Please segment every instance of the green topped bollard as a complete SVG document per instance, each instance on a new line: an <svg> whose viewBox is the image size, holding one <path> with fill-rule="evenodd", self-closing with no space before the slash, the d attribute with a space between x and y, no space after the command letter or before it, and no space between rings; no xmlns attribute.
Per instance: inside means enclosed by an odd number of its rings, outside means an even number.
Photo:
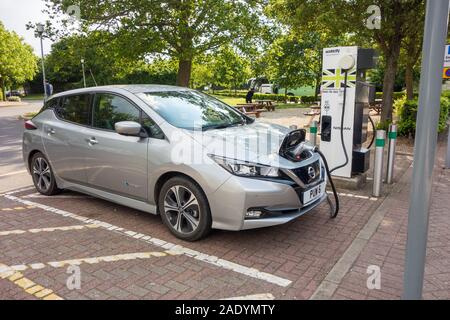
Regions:
<svg viewBox="0 0 450 320"><path fill-rule="evenodd" d="M373 191L372 193L374 197L381 197L381 192L383 180L382 176L383 174L383 166L384 150L386 135L386 131L382 130L376 130L376 139L375 143L376 145L374 165L373 184Z"/></svg>
<svg viewBox="0 0 450 320"><path fill-rule="evenodd" d="M310 133L310 142L315 146L317 145L317 141L318 125L317 121L312 121L309 131Z"/></svg>
<svg viewBox="0 0 450 320"><path fill-rule="evenodd" d="M386 183L388 184L392 184L393 182L394 176L395 162L396 152L397 130L397 125L392 123L389 127L388 140L388 154L386 176Z"/></svg>

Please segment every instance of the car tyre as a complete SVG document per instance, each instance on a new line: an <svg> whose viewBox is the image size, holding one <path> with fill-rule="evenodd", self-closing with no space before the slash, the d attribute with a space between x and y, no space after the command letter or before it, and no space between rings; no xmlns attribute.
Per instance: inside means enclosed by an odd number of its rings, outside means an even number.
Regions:
<svg viewBox="0 0 450 320"><path fill-rule="evenodd" d="M191 241L196 241L204 237L210 232L212 223L211 213L207 199L201 188L193 181L185 177L178 176L170 179L162 186L158 199L158 207L163 223L167 226L171 233L182 240Z"/></svg>
<svg viewBox="0 0 450 320"><path fill-rule="evenodd" d="M53 171L48 160L43 153L38 152L33 155L30 164L30 169L32 176L33 182L36 189L39 193L43 195L49 196L56 195L62 191L57 186Z"/></svg>

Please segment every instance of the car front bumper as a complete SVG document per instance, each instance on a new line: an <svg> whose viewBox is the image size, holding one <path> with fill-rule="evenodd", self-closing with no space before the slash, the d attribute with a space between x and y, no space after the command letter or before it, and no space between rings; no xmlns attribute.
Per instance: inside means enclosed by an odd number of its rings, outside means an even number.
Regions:
<svg viewBox="0 0 450 320"><path fill-rule="evenodd" d="M304 207L298 187L291 184L265 180L232 176L218 189L213 193L208 196L213 220L212 228L227 230L244 230L278 225L286 223L299 217L309 212L326 200L327 196L324 188L323 192L318 199ZM246 218L246 212L255 209L261 210L265 213L259 218ZM326 183L326 179L323 175L318 182L301 191L305 192L318 185Z"/></svg>

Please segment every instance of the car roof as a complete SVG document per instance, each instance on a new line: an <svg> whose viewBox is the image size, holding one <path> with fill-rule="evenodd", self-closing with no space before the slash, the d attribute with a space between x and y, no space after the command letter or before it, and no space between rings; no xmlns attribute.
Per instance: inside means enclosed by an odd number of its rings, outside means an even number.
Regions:
<svg viewBox="0 0 450 320"><path fill-rule="evenodd" d="M68 95L85 93L107 91L120 93L123 89L134 94L148 92L157 92L180 91L187 91L192 90L185 87L173 86L169 85L139 84L134 84L132 85L113 85L92 87L70 90L55 94L50 98L54 98Z"/></svg>

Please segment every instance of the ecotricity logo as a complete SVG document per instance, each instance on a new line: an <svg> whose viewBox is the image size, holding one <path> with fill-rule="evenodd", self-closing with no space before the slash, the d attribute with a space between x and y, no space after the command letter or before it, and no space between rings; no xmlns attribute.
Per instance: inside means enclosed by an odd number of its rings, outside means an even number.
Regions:
<svg viewBox="0 0 450 320"><path fill-rule="evenodd" d="M325 53L326 54L338 54L340 53L340 49L328 49L330 50L326 50Z"/></svg>

